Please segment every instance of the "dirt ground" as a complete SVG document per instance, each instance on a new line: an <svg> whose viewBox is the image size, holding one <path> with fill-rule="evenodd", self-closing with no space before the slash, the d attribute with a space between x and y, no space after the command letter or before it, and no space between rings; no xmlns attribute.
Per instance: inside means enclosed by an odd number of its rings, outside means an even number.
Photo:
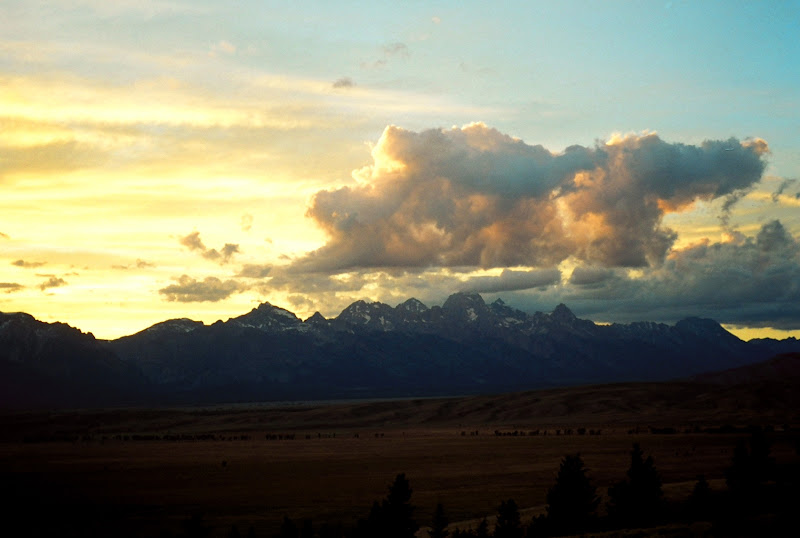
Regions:
<svg viewBox="0 0 800 538"><path fill-rule="evenodd" d="M411 483L417 520L423 525L429 522L436 503L441 501L453 523L493 515L501 500L514 499L523 510L523 520L544 510L546 490L553 484L562 456L580 452L599 491L624 478L632 444L637 441L654 460L663 480L667 497L684 498L691 492L698 475L704 474L713 488L724 488L723 471L730 464L735 443L746 434L695 433L683 420L672 434L655 434L626 420L591 425L583 436L577 432L587 417L572 422L501 417L501 422L459 421L457 413L436 424L428 410L420 418L408 409L427 408L431 402L395 404L382 402L321 409L294 407L282 410L244 407L196 410L115 410L60 413L21 413L1 415L4 433L0 445L0 472L8 491L16 492L10 519L23 528L39 529L42 514L59 518L67 534L81 535L162 536L166 530L179 535L183 520L200 513L214 536L225 536L234 523L244 535L251 525L260 537L273 536L284 516L350 526L367 514L373 501L383 498L397 473L405 473ZM773 438L772 455L779 461L797 461L796 439L779 427ZM439 402L432 409L459 405Z"/></svg>

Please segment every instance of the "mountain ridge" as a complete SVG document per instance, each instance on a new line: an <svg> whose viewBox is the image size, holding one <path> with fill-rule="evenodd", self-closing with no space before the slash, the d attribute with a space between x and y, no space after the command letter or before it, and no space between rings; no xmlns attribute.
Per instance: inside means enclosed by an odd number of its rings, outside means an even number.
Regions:
<svg viewBox="0 0 800 538"><path fill-rule="evenodd" d="M428 306L413 297L393 307L379 302L356 301L330 320L317 312L303 321L289 310L264 302L247 313L208 325L185 318L163 321L134 334L112 340L100 340L67 325L43 323L26 314L0 314L0 367L9 372L4 384L10 388L19 379L25 381L0 401L1 406L56 405L150 404L410 396L438 396L500 392L593 383L666 380L753 364L781 352L800 351L797 340L744 342L710 319L686 318L673 325L650 322L603 325L579 318L562 303L551 312L531 314L512 308L499 299L488 305L478 293L453 293L441 306ZM56 395L49 399L38 396L44 390ZM65 364L74 366L67 377L63 375ZM88 386L95 397L86 398Z"/></svg>

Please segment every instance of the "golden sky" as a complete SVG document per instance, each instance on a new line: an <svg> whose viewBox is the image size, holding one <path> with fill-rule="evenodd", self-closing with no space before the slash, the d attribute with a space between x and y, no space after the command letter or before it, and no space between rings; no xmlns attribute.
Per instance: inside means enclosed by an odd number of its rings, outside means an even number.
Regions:
<svg viewBox="0 0 800 538"><path fill-rule="evenodd" d="M672 322L692 314L714 318L744 337L800 335L800 108L800 49L789 33L800 9L730 5L722 17L711 4L644 3L634 6L603 4L600 16L580 2L557 7L514 1L489 14L481 3L445 3L399 7L394 3L289 6L275 2L86 2L9 1L0 5L0 201L0 311L27 311L43 321L63 321L104 339L127 335L169 318L187 317L208 322L239 315L266 300L306 317L318 310L331 317L355 299L381 300L393 305L414 296L431 305L462 288L529 310L549 310L563 301L580 316L603 322L645 320Z"/></svg>

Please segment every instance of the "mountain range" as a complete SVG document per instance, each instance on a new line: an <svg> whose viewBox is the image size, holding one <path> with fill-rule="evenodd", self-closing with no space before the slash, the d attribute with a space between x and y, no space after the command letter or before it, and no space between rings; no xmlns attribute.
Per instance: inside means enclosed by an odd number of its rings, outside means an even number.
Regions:
<svg viewBox="0 0 800 538"><path fill-rule="evenodd" d="M632 381L663 381L754 364L781 353L800 352L800 340L741 340L710 319L686 318L673 325L649 322L603 325L577 318L563 303L550 312L529 314L511 307L499 299L487 305L479 294L455 293L440 306L429 307L412 298L394 307L381 303L357 301L329 320L317 313L304 321L288 310L264 302L247 314L209 325L186 318L161 322L133 335L106 341L62 323L44 323L25 313L0 313L0 406L7 408L195 404L232 402L456 395L503 392L570 385Z"/></svg>

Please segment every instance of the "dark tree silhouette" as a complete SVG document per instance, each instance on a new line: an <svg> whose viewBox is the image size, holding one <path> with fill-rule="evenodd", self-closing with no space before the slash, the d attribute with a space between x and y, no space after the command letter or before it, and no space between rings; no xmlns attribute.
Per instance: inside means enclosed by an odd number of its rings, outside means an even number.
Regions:
<svg viewBox="0 0 800 538"><path fill-rule="evenodd" d="M186 538L204 538L210 535L211 529L210 527L206 526L203 520L203 515L198 513L183 522L184 531Z"/></svg>
<svg viewBox="0 0 800 538"><path fill-rule="evenodd" d="M429 538L447 538L449 535L447 528L449 521L444 511L442 503L437 503L432 520L431 529L429 533Z"/></svg>
<svg viewBox="0 0 800 538"><path fill-rule="evenodd" d="M299 538L299 530L293 520L286 516L284 516L284 520L281 526L280 531L280 538Z"/></svg>
<svg viewBox="0 0 800 538"><path fill-rule="evenodd" d="M584 529L593 518L599 502L595 487L591 485L584 463L579 454L565 456L561 463L555 485L548 490L547 497L547 522L549 527L556 531L573 532Z"/></svg>
<svg viewBox="0 0 800 538"><path fill-rule="evenodd" d="M738 496L751 496L756 494L764 481L768 480L772 477L774 466L774 461L770 456L770 445L762 431L758 430L752 433L750 440L750 450L748 451L745 441L741 440L737 443L734 453L732 464L726 471L726 482L730 491Z"/></svg>
<svg viewBox="0 0 800 538"><path fill-rule="evenodd" d="M608 507L609 515L617 519L619 525L644 525L654 523L662 513L663 503L663 496L662 483L651 455L644 459L642 451L638 443L634 443L631 452L631 461L626 480L616 484L609 489L610 503Z"/></svg>
<svg viewBox="0 0 800 538"><path fill-rule="evenodd" d="M710 487L704 475L699 475L693 491L688 500L687 505L688 515L693 519L697 519L708 515L711 507L711 492Z"/></svg>
<svg viewBox="0 0 800 538"><path fill-rule="evenodd" d="M522 538L523 532L520 521L520 516L517 504L512 498L507 501L503 501L498 508L497 521L494 533L494 538Z"/></svg>
<svg viewBox="0 0 800 538"><path fill-rule="evenodd" d="M489 538L488 522L485 517L479 525L476 530L475 534L476 538Z"/></svg>
<svg viewBox="0 0 800 538"><path fill-rule="evenodd" d="M228 538L241 538L241 534L240 534L238 526L234 524L228 533Z"/></svg>
<svg viewBox="0 0 800 538"><path fill-rule="evenodd" d="M414 506L410 504L412 490L405 474L401 473L397 475L394 482L389 488L389 492L387 496L380 504L376 501L373 505L367 520L360 520L356 531L356 536L395 538L413 538L419 527L413 518Z"/></svg>

